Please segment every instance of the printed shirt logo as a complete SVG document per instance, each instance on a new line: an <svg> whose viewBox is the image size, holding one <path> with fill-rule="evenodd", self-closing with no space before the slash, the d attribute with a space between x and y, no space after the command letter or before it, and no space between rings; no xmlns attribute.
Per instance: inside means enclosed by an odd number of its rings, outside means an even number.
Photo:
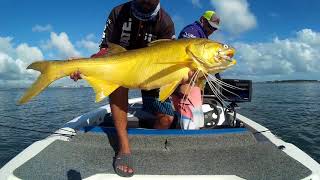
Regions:
<svg viewBox="0 0 320 180"><path fill-rule="evenodd" d="M120 38L120 45L127 47L129 46L129 42L131 34L132 24L132 20L133 19L129 18L128 22L126 22L123 24L121 37Z"/></svg>
<svg viewBox="0 0 320 180"><path fill-rule="evenodd" d="M183 33L185 34L181 35L185 38L196 38L196 36L190 33L186 32Z"/></svg>
<svg viewBox="0 0 320 180"><path fill-rule="evenodd" d="M151 34L145 33L144 40L150 42L153 40L153 35Z"/></svg>

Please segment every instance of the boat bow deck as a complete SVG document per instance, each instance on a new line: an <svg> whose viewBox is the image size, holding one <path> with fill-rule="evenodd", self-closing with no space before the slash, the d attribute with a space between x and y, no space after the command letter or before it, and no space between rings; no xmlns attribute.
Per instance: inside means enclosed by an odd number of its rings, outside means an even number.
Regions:
<svg viewBox="0 0 320 180"><path fill-rule="evenodd" d="M192 131L170 130L153 130L141 129L129 130L130 141L137 175L235 175L242 178L249 179L302 179L310 175L311 171L295 160L283 152L271 143L266 141L258 141L251 132L243 128L238 129L221 129ZM115 134L115 130L111 128L88 127L68 141L57 140L31 159L14 171L15 176L22 179L49 179L53 177L56 179L63 179L86 178L91 177L97 174L115 174L112 165L117 140Z"/></svg>

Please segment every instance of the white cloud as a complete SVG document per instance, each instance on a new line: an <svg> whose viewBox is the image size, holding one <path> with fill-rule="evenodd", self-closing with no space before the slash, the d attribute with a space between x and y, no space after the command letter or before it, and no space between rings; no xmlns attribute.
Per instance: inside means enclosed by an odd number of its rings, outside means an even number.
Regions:
<svg viewBox="0 0 320 180"><path fill-rule="evenodd" d="M218 14L221 19L221 26L226 30L232 34L238 34L249 30L255 27L256 27L257 23L256 18L249 8L249 3L245 0L224 0L226 1L218 0L211 0L211 4L215 7Z"/></svg>
<svg viewBox="0 0 320 180"><path fill-rule="evenodd" d="M311 45L312 46L320 46L320 34L319 32L315 32L310 29L304 29L302 30L297 33L298 39L300 41Z"/></svg>
<svg viewBox="0 0 320 180"><path fill-rule="evenodd" d="M28 44L24 43L22 44L20 44L16 49L17 59L19 59L23 60L23 62L27 63L31 63L36 60L38 61L43 60L43 55L41 51L38 47L29 47Z"/></svg>
<svg viewBox="0 0 320 180"><path fill-rule="evenodd" d="M12 37L0 37L0 50L1 52L5 52L10 54L13 53L13 48L11 42L13 39Z"/></svg>
<svg viewBox="0 0 320 180"><path fill-rule="evenodd" d="M56 32L51 32L50 36L50 40L48 41L46 45L47 49L56 49L58 52L60 57L63 58L76 57L80 57L81 55L81 53L75 49L75 48L69 39L68 35L64 32L59 33L61 34L54 33Z"/></svg>
<svg viewBox="0 0 320 180"><path fill-rule="evenodd" d="M94 53L98 51L99 49L99 43L93 41L89 41L89 40L84 39L82 40L81 40L77 42L77 46L80 47L84 48L88 51Z"/></svg>
<svg viewBox="0 0 320 180"><path fill-rule="evenodd" d="M51 32L53 29L51 25L49 24L48 24L44 26L38 25L34 25L36 26L32 27L32 31L35 32Z"/></svg>
<svg viewBox="0 0 320 180"><path fill-rule="evenodd" d="M191 0L191 4L192 3L194 7L201 8L202 8L202 4L201 4L200 0Z"/></svg>
<svg viewBox="0 0 320 180"><path fill-rule="evenodd" d="M85 37L85 38L81 40L76 42L77 47L82 48L86 50L91 54L96 53L99 49L99 43L94 39L96 39L94 34L90 34Z"/></svg>
<svg viewBox="0 0 320 180"><path fill-rule="evenodd" d="M319 59L320 55L320 32L315 32L309 29L304 29L296 33L296 36L292 38L282 39L276 38L270 42L250 44L244 43L235 43L237 63L238 63L234 69L228 72L232 75L250 76L261 77L272 76L293 75L297 73L302 73L306 74L311 73L320 73L320 63Z"/></svg>
<svg viewBox="0 0 320 180"><path fill-rule="evenodd" d="M27 83L31 79L35 77L36 72L30 70L26 70L26 68L30 63L34 61L43 59L43 55L39 48L35 47L31 47L25 43L19 45L15 48L12 42L13 38L7 37L0 37L0 74L1 86L9 86L13 84L17 84L24 85L20 83Z"/></svg>
<svg viewBox="0 0 320 180"><path fill-rule="evenodd" d="M23 61L24 60L18 59L14 59L8 55L0 52L0 75L2 80L9 80L14 81L23 79L28 80L33 77L34 77L35 73L29 70L26 70L26 68L28 64Z"/></svg>
<svg viewBox="0 0 320 180"><path fill-rule="evenodd" d="M96 37L93 33L89 34L85 37L86 40L90 40L93 41L97 38Z"/></svg>
<svg viewBox="0 0 320 180"><path fill-rule="evenodd" d="M8 87L13 86L22 87L29 86L36 78L39 72L31 70L26 70L26 67L30 64L35 61L43 60L44 58L43 52L46 54L46 58L53 59L65 59L69 57L80 57L82 53L77 50L69 39L68 35L63 32L59 34L52 32L50 35L50 39L46 41L42 41L42 52L39 47L31 46L26 43L15 44L12 37L0 37L0 87ZM78 41L81 46L80 48L81 52L85 52L90 50L94 52L98 47L98 43L94 43L95 36L92 34L90 34L82 40ZM54 83L55 85L72 84L68 78L66 78ZM77 84L85 84L83 81Z"/></svg>

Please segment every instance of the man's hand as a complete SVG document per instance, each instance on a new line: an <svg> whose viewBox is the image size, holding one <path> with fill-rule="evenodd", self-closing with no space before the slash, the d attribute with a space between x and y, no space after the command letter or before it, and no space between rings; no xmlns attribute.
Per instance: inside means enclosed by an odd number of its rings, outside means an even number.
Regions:
<svg viewBox="0 0 320 180"><path fill-rule="evenodd" d="M101 48L99 52L97 53L92 55L91 58L97 58L105 56L108 52L107 48Z"/></svg>
<svg viewBox="0 0 320 180"><path fill-rule="evenodd" d="M80 71L75 71L77 72L73 72L70 76L70 78L74 80L75 82L80 79L82 79L80 75L81 74Z"/></svg>
<svg viewBox="0 0 320 180"><path fill-rule="evenodd" d="M73 72L71 75L70 73L70 79L74 80L75 81L80 80L78 79L82 79L80 75L81 74L80 71L76 71L77 72ZM71 60L80 59L79 57L71 57L67 60Z"/></svg>

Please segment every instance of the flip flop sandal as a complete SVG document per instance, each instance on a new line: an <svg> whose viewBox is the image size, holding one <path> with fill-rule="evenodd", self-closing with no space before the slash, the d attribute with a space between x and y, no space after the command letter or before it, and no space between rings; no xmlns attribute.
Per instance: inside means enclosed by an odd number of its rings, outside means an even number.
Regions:
<svg viewBox="0 0 320 180"><path fill-rule="evenodd" d="M131 154L118 154L115 158L113 163L114 169L116 173L117 174L122 177L132 177L134 174L133 163L132 159ZM125 166L132 169L133 171L132 173L128 172L124 172L124 171L118 168L120 166Z"/></svg>

